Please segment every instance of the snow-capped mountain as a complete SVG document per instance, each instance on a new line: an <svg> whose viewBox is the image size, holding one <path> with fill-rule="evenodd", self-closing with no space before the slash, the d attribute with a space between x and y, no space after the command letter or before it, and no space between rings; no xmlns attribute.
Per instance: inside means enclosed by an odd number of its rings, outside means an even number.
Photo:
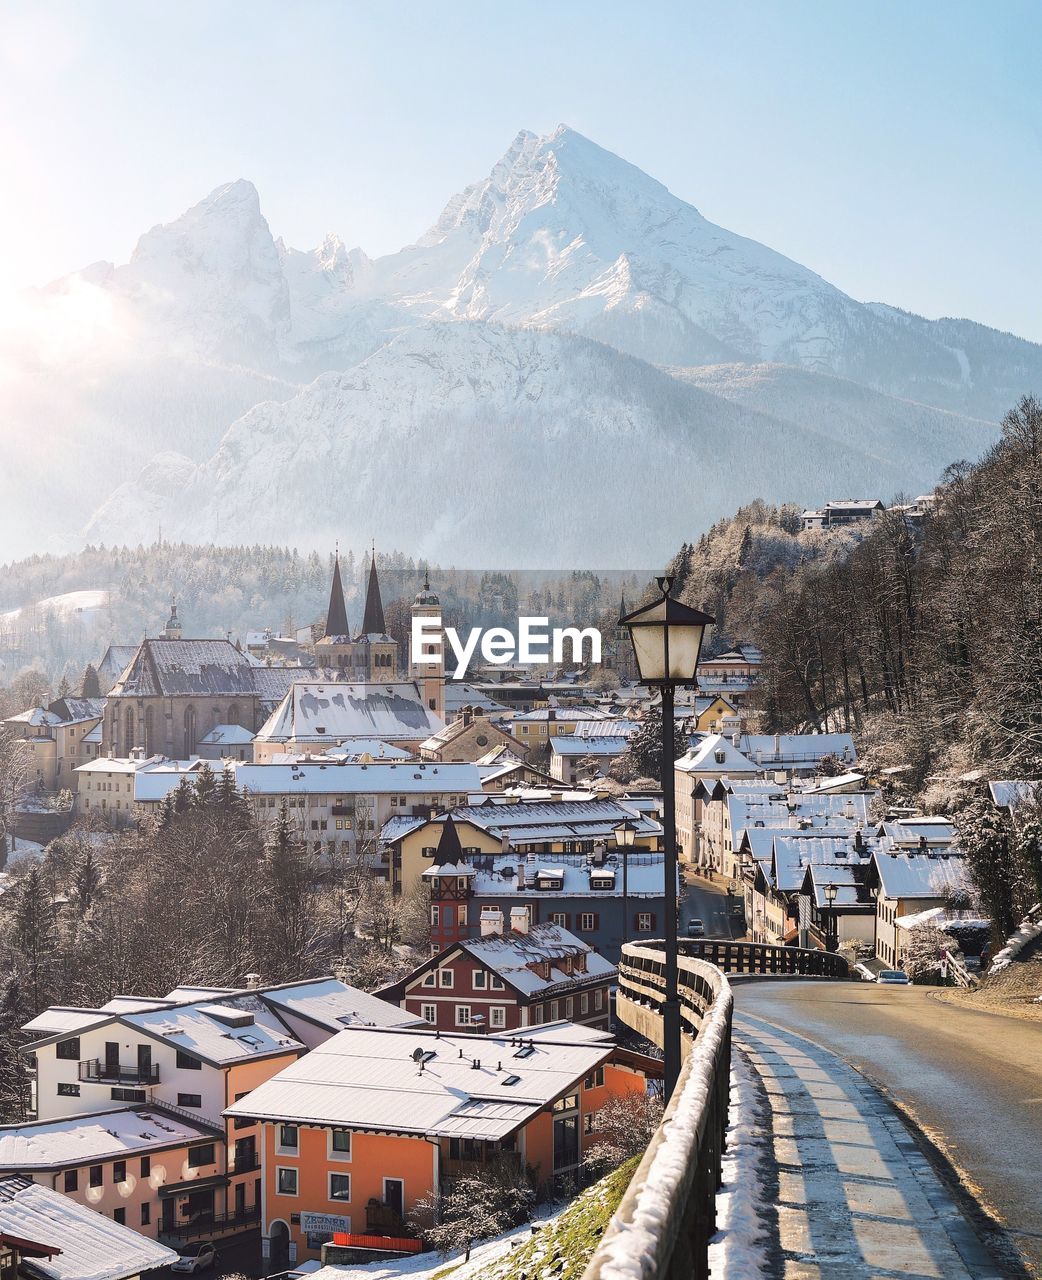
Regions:
<svg viewBox="0 0 1042 1280"><path fill-rule="evenodd" d="M545 138L521 132L487 178L456 195L417 243L375 260L332 234L315 250L297 250L274 238L250 182L229 182L174 221L145 232L126 265L97 264L28 298L33 319L13 341L0 340L0 424L11 484L0 509L0 532L10 553L38 548L41 495L60 537L152 538L158 525L193 536L320 541L346 501L363 532L417 517L416 544L467 478L468 508L454 511L438 541L442 557L473 555L473 542L451 523L487 517L484 492L501 486L496 529L506 557L562 562L559 502L590 524L583 546L606 538L612 560L629 547L603 486L620 486L605 461L596 501L561 487L591 466L584 453L600 432L623 452L642 440L641 472L653 468L650 441L691 454L676 512L664 514L658 555L745 496L806 499L927 488L953 458L980 453L1002 413L1024 392L1042 389L1042 347L964 320L930 320L850 298L811 271L764 246L716 226L649 176L565 126ZM714 487L722 455L730 459L731 489ZM755 428L761 439L743 454L723 426L745 439ZM39 440L52 444L46 468L39 463ZM268 489L252 489L254 476L267 472Z"/></svg>
<svg viewBox="0 0 1042 1280"><path fill-rule="evenodd" d="M582 564L656 563L682 527L706 524L761 493L798 493L816 501L831 493L925 488L934 476L933 464L897 459L903 423L890 422L889 455L759 412L586 338L532 330L503 330L478 321L427 322L401 333L349 372L323 375L290 401L260 405L235 423L210 461L196 468L175 454L114 494L87 530L91 541L147 540L159 520L172 537L233 542L272 537L296 545L376 540L444 560L476 553L485 564ZM945 429L956 451L978 453L988 429L953 415L914 407Z"/></svg>

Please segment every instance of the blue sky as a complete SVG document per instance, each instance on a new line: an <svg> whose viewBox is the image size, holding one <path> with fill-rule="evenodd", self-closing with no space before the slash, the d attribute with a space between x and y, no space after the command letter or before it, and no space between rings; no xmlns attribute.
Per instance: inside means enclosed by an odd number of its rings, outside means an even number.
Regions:
<svg viewBox="0 0 1042 1280"><path fill-rule="evenodd" d="M563 120L652 174L714 221L790 255L858 298L887 301L929 315L962 314L1042 341L1042 90L1042 4L1029 0L914 0L901 3L815 0L649 3L434 0L282 0L0 0L0 285L39 283L100 258L125 260L142 230L173 217L224 181L245 176L257 184L268 221L290 244L309 248L330 229L372 254L393 250L424 231L452 192L485 175L520 127L546 133Z"/></svg>

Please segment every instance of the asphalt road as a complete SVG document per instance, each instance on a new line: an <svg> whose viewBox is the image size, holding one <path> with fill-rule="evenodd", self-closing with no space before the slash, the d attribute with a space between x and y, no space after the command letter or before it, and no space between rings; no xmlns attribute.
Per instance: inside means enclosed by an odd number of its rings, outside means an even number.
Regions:
<svg viewBox="0 0 1042 1280"><path fill-rule="evenodd" d="M701 919L705 927L705 937L728 937L741 936L744 928L741 917L728 918L728 896L724 890L711 887L704 881L693 881L689 883L682 881L678 909L680 937L687 937L687 922L693 918Z"/></svg>
<svg viewBox="0 0 1042 1280"><path fill-rule="evenodd" d="M735 983L736 1012L746 1011L804 1035L840 1054L904 1106L957 1167L980 1200L1005 1225L1038 1274L1042 1276L1042 1025L994 1014L969 1010L934 999L927 988L798 981Z"/></svg>

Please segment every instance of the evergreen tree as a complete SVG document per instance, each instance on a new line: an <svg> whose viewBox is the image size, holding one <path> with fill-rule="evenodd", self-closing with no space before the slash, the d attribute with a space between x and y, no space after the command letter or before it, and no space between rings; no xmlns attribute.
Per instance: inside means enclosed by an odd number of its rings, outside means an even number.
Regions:
<svg viewBox="0 0 1042 1280"><path fill-rule="evenodd" d="M218 788L212 769L205 761L195 773L195 788L193 800L194 807L205 810L215 808L218 802Z"/></svg>
<svg viewBox="0 0 1042 1280"><path fill-rule="evenodd" d="M995 939L1000 945L1016 926L1016 901L1019 883L1009 825L996 808L982 796L975 800L957 815L956 824L960 842L965 852L970 873L984 909L991 920Z"/></svg>
<svg viewBox="0 0 1042 1280"><path fill-rule="evenodd" d="M42 1010L49 1002L55 955L55 916L54 907L38 866L32 865L21 881L13 920L13 940L18 953L19 965L25 980L26 997L34 1015Z"/></svg>
<svg viewBox="0 0 1042 1280"><path fill-rule="evenodd" d="M173 808L175 814L182 814L188 812L192 808L194 801L194 788L189 775L185 774L181 779L177 787L173 792Z"/></svg>
<svg viewBox="0 0 1042 1280"><path fill-rule="evenodd" d="M661 705L657 704L649 710L630 744L628 753L639 777L650 777L661 782L663 715ZM683 717L674 716L673 755L674 761L685 754L688 748L688 740Z"/></svg>
<svg viewBox="0 0 1042 1280"><path fill-rule="evenodd" d="M100 682L98 673L93 664L88 663L84 671L81 686L80 696L87 698L97 698L101 696Z"/></svg>
<svg viewBox="0 0 1042 1280"><path fill-rule="evenodd" d="M83 918L93 906L101 883L101 877L93 847L89 843L85 846L82 856L73 873L74 904L79 917Z"/></svg>
<svg viewBox="0 0 1042 1280"><path fill-rule="evenodd" d="M71 695L72 689L67 677L63 674L59 682L56 694L57 699L63 699Z"/></svg>
<svg viewBox="0 0 1042 1280"><path fill-rule="evenodd" d="M0 987L0 1121L11 1123L23 1121L28 1118L30 1110L30 1080L25 1057L19 1050L25 1039L19 1028L36 1012L27 1003L23 986L17 975L11 974L4 978Z"/></svg>

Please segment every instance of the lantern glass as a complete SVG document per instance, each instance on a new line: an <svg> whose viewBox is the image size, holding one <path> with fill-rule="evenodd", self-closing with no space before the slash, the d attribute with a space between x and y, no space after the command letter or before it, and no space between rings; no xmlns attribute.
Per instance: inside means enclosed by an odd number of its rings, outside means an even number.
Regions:
<svg viewBox="0 0 1042 1280"><path fill-rule="evenodd" d="M698 660L707 629L715 621L711 616L681 603L670 596L671 580L663 577L658 584L663 594L660 599L631 613L619 621L630 631L635 657L641 680L646 684L689 683L695 679Z"/></svg>
<svg viewBox="0 0 1042 1280"><path fill-rule="evenodd" d="M634 843L636 831L636 826L628 820L625 820L613 829L616 843L619 847L632 847Z"/></svg>

